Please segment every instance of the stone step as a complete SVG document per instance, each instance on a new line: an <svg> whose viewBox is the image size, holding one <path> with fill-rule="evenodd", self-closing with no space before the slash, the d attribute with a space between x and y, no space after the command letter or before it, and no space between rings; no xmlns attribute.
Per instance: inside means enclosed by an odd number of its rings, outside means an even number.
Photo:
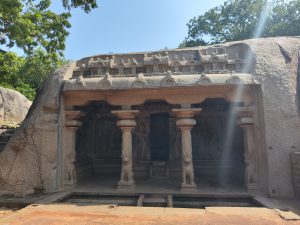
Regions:
<svg viewBox="0 0 300 225"><path fill-rule="evenodd" d="M65 201L65 203L82 204L89 204L102 205L100 204L108 205L112 205L129 206L136 206L137 203L135 198L129 199L85 199L77 198L73 198Z"/></svg>
<svg viewBox="0 0 300 225"><path fill-rule="evenodd" d="M154 194L150 194L152 195L140 195L138 201L138 206L159 207L173 207L173 203L172 196L170 195Z"/></svg>

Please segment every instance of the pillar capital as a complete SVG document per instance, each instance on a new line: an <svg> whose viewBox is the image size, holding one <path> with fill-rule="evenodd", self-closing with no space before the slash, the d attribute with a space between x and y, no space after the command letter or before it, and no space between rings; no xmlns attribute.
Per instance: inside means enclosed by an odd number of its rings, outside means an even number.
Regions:
<svg viewBox="0 0 300 225"><path fill-rule="evenodd" d="M192 129L196 124L196 120L191 118L180 118L182 119L178 119L176 122L176 125L182 130L188 129Z"/></svg>
<svg viewBox="0 0 300 225"><path fill-rule="evenodd" d="M245 130L249 129L247 128L252 128L254 125L254 118L252 117L240 117L239 119L238 117L238 122L239 126Z"/></svg>
<svg viewBox="0 0 300 225"><path fill-rule="evenodd" d="M64 110L65 116L65 126L68 131L73 131L75 132L82 124L82 122L80 121L84 115L84 113L80 111L76 110L66 110L65 112Z"/></svg>
<svg viewBox="0 0 300 225"><path fill-rule="evenodd" d="M181 108L179 109L172 109L173 114L178 118L192 118L202 110L201 108Z"/></svg>
<svg viewBox="0 0 300 225"><path fill-rule="evenodd" d="M117 123L117 127L118 125L121 129L130 128L134 128L136 126L136 122L135 120L123 119L121 121L120 119Z"/></svg>
<svg viewBox="0 0 300 225"><path fill-rule="evenodd" d="M82 124L82 122L81 121L73 120L68 120L65 122L65 126L68 131L75 131L73 132L77 131L77 130Z"/></svg>
<svg viewBox="0 0 300 225"><path fill-rule="evenodd" d="M138 110L113 110L112 113L113 114L117 116L120 120L130 120L135 118L137 114L138 116L139 112Z"/></svg>
<svg viewBox="0 0 300 225"><path fill-rule="evenodd" d="M82 111L76 110L66 110L64 111L66 120L79 120L85 115Z"/></svg>

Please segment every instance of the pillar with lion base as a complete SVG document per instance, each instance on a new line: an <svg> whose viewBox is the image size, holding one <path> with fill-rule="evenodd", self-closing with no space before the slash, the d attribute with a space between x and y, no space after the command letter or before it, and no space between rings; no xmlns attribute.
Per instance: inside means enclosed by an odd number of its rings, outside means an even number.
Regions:
<svg viewBox="0 0 300 225"><path fill-rule="evenodd" d="M140 112L137 110L116 110L111 112L116 115L119 119L118 123L117 121L117 125L122 131L122 153L121 157L122 161L121 175L120 180L118 183L118 189L121 190L131 190L135 189L135 184L133 171L132 166L132 131L135 126L136 126L136 121L134 120L135 116Z"/></svg>
<svg viewBox="0 0 300 225"><path fill-rule="evenodd" d="M76 175L75 167L74 162L75 164L76 150L76 132L78 129L82 124L80 120L83 116L84 114L80 111L65 111L65 117L64 142L64 148L63 161L64 169L63 167L64 175L64 179L63 177L64 185L64 189L70 189L75 186L76 182L77 182Z"/></svg>
<svg viewBox="0 0 300 225"><path fill-rule="evenodd" d="M259 189L258 174L258 161L257 157L258 153L257 152L255 130L255 124L251 107L239 107L237 110L238 122L239 126L243 129L244 135L244 158L246 166L245 171L245 187L246 185L248 191L256 191Z"/></svg>
<svg viewBox="0 0 300 225"><path fill-rule="evenodd" d="M183 108L181 109L173 109L172 111L175 115L177 119L176 121L176 125L180 128L181 132L182 142L182 177L181 192L193 192L197 191L197 187L195 183L195 179L194 172L192 154L192 146L191 129L196 125L196 121L193 117L202 110L198 108Z"/></svg>

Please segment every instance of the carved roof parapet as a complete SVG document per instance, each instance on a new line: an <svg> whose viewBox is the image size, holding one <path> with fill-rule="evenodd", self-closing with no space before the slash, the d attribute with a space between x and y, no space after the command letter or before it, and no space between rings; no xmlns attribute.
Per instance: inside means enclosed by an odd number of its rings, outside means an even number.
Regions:
<svg viewBox="0 0 300 225"><path fill-rule="evenodd" d="M188 51L184 52L171 52L169 55L169 66L183 66L196 65L200 65L200 58L198 52L194 51Z"/></svg>
<svg viewBox="0 0 300 225"><path fill-rule="evenodd" d="M123 54L102 55L85 58L77 62L77 68L74 69L73 79L81 75L85 77L92 77L103 76L105 72L110 72L114 76L135 76L139 73L144 73L145 76L152 74L158 75L162 75L168 70L172 70L174 75L185 74L199 74L203 73L210 74L220 74L229 73L230 71L241 72L244 64L243 53L233 49L226 49L229 47L221 46L211 46L213 47L204 48L182 49L166 50L154 52Z"/></svg>
<svg viewBox="0 0 300 225"><path fill-rule="evenodd" d="M111 65L112 59L109 59L109 57L107 57L104 59L97 57L96 59L92 58L88 61L88 66L86 67L90 68L94 68L103 67L105 66L106 67L110 67Z"/></svg>
<svg viewBox="0 0 300 225"><path fill-rule="evenodd" d="M208 47L210 48L200 50L201 58L201 62L204 63L211 63L215 61L220 62L228 62L228 56L226 47L222 46L216 46L212 47Z"/></svg>
<svg viewBox="0 0 300 225"><path fill-rule="evenodd" d="M163 53L153 54L154 53L149 54L145 54L144 57L144 65L168 65L169 61L168 53L166 52L161 52Z"/></svg>
<svg viewBox="0 0 300 225"><path fill-rule="evenodd" d="M118 68L122 67L126 68L135 67L142 67L143 65L143 57L142 59L141 55L136 55L124 56L120 55L122 56L115 56L113 57L113 61L111 65L111 68Z"/></svg>

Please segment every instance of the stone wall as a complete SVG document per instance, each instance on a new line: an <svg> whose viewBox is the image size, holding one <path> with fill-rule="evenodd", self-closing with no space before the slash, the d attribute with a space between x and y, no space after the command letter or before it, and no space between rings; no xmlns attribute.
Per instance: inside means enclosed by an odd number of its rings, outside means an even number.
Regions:
<svg viewBox="0 0 300 225"><path fill-rule="evenodd" d="M0 154L0 193L14 193L18 195L22 195L38 191L44 191L51 192L55 191L56 179L56 155L58 147L59 117L59 111L60 91L63 85L63 80L71 77L75 65L71 63L51 74L45 82L42 89L34 101L24 122L16 131L14 135L4 149ZM23 189L25 193L15 193ZM18 187L16 184L20 184L24 186L23 188Z"/></svg>

